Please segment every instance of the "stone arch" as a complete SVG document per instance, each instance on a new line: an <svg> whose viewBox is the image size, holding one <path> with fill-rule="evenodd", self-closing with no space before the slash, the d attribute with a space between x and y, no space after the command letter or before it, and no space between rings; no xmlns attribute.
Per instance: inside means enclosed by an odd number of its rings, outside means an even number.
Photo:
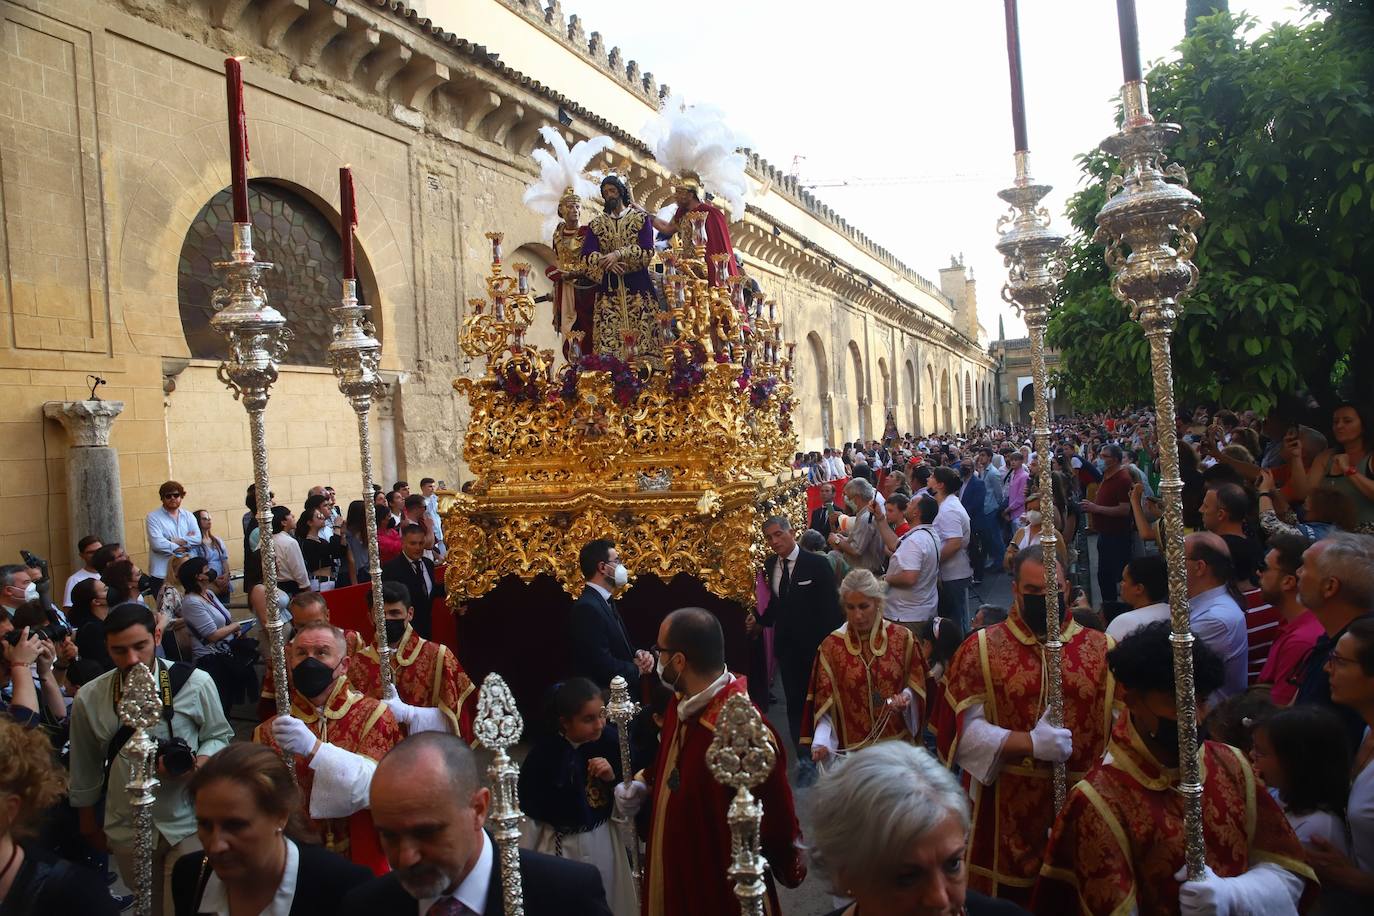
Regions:
<svg viewBox="0 0 1374 916"><path fill-rule="evenodd" d="M112 234L110 291L112 320L127 336L127 347L134 352L186 357L190 351L180 331L180 312L177 293L178 262L185 235L205 203L227 187L230 178L220 122L188 126L129 193L124 218ZM384 200L374 195L368 177L371 164L355 164L355 188L360 217L354 240L361 262L372 265L371 277L363 276L364 292L374 305L373 320L380 326L394 327L398 307L409 310L414 297L410 277L409 202ZM333 149L291 124L257 119L249 121L254 165L271 162L273 173L257 179L284 184L310 201L337 226L338 168L341 163ZM391 333L384 342L383 364L396 364L403 356L396 352L400 335Z"/></svg>
<svg viewBox="0 0 1374 916"><path fill-rule="evenodd" d="M854 404L858 429L858 436L866 442L870 436L868 417L868 400L862 356L858 345L855 341L851 340L848 345L851 361L854 382L853 389L855 399Z"/></svg>
<svg viewBox="0 0 1374 916"><path fill-rule="evenodd" d="M964 406L965 412L963 425L966 430L971 425L979 423L978 410L974 400L974 392L970 373L966 369L964 380Z"/></svg>
<svg viewBox="0 0 1374 916"><path fill-rule="evenodd" d="M833 417L833 402L829 382L829 370L824 345L818 333L813 330L807 334L808 351L813 365L813 376L820 408L820 420L821 434L824 438L823 447L835 444ZM799 380L806 377L798 374Z"/></svg>
<svg viewBox="0 0 1374 916"><path fill-rule="evenodd" d="M905 364L907 402L910 406L910 416L909 421L912 425L910 430L903 430L902 432L918 433L920 428L919 407L917 392L917 375L913 361L908 359Z"/></svg>
<svg viewBox="0 0 1374 916"><path fill-rule="evenodd" d="M329 311L341 299L343 244L328 204L310 199L309 193L283 182L257 178L249 183L248 200L254 230L253 241L258 258L275 266L262 275L261 282L269 303L283 314L293 335L280 364L328 367L328 349L333 337L333 317ZM179 255L177 292L181 329L192 358L220 360L227 355L227 340L209 324L216 311L211 301L215 290L223 286L224 276L213 264L229 259L233 243L232 202L227 187L206 201L187 230ZM371 305L371 271L364 253L357 258L359 280L357 294L361 304ZM378 321L378 338L383 339Z"/></svg>
<svg viewBox="0 0 1374 916"><path fill-rule="evenodd" d="M925 402L929 407L929 421L922 431L927 435L937 432L938 422L938 388L933 364L928 361L926 365L926 389Z"/></svg>
<svg viewBox="0 0 1374 916"><path fill-rule="evenodd" d="M943 432L947 434L953 431L954 426L953 419L953 401L948 367L941 370L940 385L940 403L943 409Z"/></svg>

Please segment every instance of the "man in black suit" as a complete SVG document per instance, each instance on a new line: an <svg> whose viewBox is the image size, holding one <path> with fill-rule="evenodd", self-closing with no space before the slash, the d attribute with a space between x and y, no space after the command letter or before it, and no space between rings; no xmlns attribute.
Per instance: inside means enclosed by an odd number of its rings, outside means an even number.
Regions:
<svg viewBox="0 0 1374 916"><path fill-rule="evenodd" d="M634 649L612 595L613 589L623 586L629 577L612 540L598 539L587 543L579 553L579 566L586 582L583 592L573 604L570 614L570 636L573 656L572 673L589 678L600 687L607 687L614 676L619 675L634 689L638 687L640 675L650 673L654 666L654 658L648 651Z"/></svg>
<svg viewBox="0 0 1374 916"><path fill-rule="evenodd" d="M818 531L827 538L832 530L830 512L841 512L835 501L835 489L833 484L827 482L820 486L821 505L811 513L809 528Z"/></svg>
<svg viewBox="0 0 1374 916"><path fill-rule="evenodd" d="M765 560L765 580L769 589L769 603L758 616L750 615L746 620L746 629L752 633L757 626L772 627L774 631L774 652L780 663L782 685L786 695L788 722L792 740L798 748L799 775L804 781L814 774L814 765L808 767L810 754L801 754L799 742L803 709L817 649L825 637L844 622L832 567L823 556L800 549L789 520L784 516L774 516L764 522L763 535L774 555Z"/></svg>
<svg viewBox="0 0 1374 916"><path fill-rule="evenodd" d="M380 914L424 914L428 916L505 916L499 853L484 827L491 801L490 791L480 786L472 751L458 737L437 731L412 735L397 745L378 763L370 788L372 818L392 871L348 893L340 909L341 916L376 916ZM599 871L594 866L520 849L519 856L525 916L611 916Z"/></svg>
<svg viewBox="0 0 1374 916"><path fill-rule="evenodd" d="M403 531L402 552L383 566L381 571L383 582L396 582L405 585L412 599L414 610L412 628L424 639L431 639L431 607L433 599L445 595L444 583L436 574L434 563L423 556L427 538L426 530L420 525L409 525Z"/></svg>

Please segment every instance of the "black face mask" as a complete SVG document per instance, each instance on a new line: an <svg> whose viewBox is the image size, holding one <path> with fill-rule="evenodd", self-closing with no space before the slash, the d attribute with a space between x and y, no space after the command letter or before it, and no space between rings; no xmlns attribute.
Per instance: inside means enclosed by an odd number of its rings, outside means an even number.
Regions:
<svg viewBox="0 0 1374 916"><path fill-rule="evenodd" d="M324 693L334 681L336 677L336 669L331 668L316 658L308 658L296 665L292 672L292 676L295 687L302 695L312 698Z"/></svg>
<svg viewBox="0 0 1374 916"><path fill-rule="evenodd" d="M1021 599L1021 613L1024 620L1034 633L1038 635L1043 635L1047 632L1046 597L1042 594L1022 594ZM1059 619L1063 621L1067 606L1066 597L1061 591L1058 595Z"/></svg>
<svg viewBox="0 0 1374 916"><path fill-rule="evenodd" d="M1177 719L1158 717L1154 732L1149 733L1149 737L1176 757L1178 756L1180 747L1179 724Z"/></svg>
<svg viewBox="0 0 1374 916"><path fill-rule="evenodd" d="M385 621L385 634L387 642L392 645L399 643L403 635L408 622L402 619L389 619Z"/></svg>

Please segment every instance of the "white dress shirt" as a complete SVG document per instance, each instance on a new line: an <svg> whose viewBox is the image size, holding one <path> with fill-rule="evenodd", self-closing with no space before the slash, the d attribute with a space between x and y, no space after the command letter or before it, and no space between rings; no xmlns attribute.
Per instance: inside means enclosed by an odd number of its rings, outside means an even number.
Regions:
<svg viewBox="0 0 1374 916"><path fill-rule="evenodd" d="M427 916L428 912L438 901L451 896L472 913L483 916L493 871L494 855L491 842L485 831L482 831L482 849L476 863L452 893L418 900L417 916Z"/></svg>
<svg viewBox="0 0 1374 916"><path fill-rule="evenodd" d="M309 572L306 568L299 542L286 530L273 534L272 539L278 580L292 580L303 590L309 590L312 582Z"/></svg>
<svg viewBox="0 0 1374 916"><path fill-rule="evenodd" d="M971 529L971 522L967 512L956 496L951 495L941 503L934 524L935 532L940 535L942 549L946 541L957 538L962 540L962 544L956 552L941 563L940 581L956 581L972 577L973 571L968 552Z"/></svg>
<svg viewBox="0 0 1374 916"><path fill-rule="evenodd" d="M1122 613L1112 620L1106 631L1108 636L1119 642L1139 628L1161 620L1169 620L1171 616L1170 607L1166 601Z"/></svg>
<svg viewBox="0 0 1374 916"><path fill-rule="evenodd" d="M72 602L72 592L77 584L88 579L99 579L101 575L97 572L89 571L83 566L70 575L66 581L62 603L62 608L70 610Z"/></svg>
<svg viewBox="0 0 1374 916"><path fill-rule="evenodd" d="M783 563L786 562L789 577L794 576L796 569L796 563L800 553L800 546L795 544L793 550L785 558L779 557L774 564L771 582L774 595L780 595L782 578Z"/></svg>
<svg viewBox="0 0 1374 916"><path fill-rule="evenodd" d="M260 916L289 916L296 890L299 867L299 851L295 843L285 838L286 858L282 878L275 895L267 907L261 911ZM231 916L227 890L220 878L211 870L203 891L196 913L201 915L210 914L214 916Z"/></svg>

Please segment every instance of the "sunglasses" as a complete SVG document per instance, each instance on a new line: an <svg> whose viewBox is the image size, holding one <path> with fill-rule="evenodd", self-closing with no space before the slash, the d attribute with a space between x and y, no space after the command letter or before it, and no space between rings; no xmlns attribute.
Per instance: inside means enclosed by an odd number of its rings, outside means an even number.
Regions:
<svg viewBox="0 0 1374 916"><path fill-rule="evenodd" d="M186 495L185 492L174 492L165 494L162 498L166 499L175 498L182 498Z"/></svg>

